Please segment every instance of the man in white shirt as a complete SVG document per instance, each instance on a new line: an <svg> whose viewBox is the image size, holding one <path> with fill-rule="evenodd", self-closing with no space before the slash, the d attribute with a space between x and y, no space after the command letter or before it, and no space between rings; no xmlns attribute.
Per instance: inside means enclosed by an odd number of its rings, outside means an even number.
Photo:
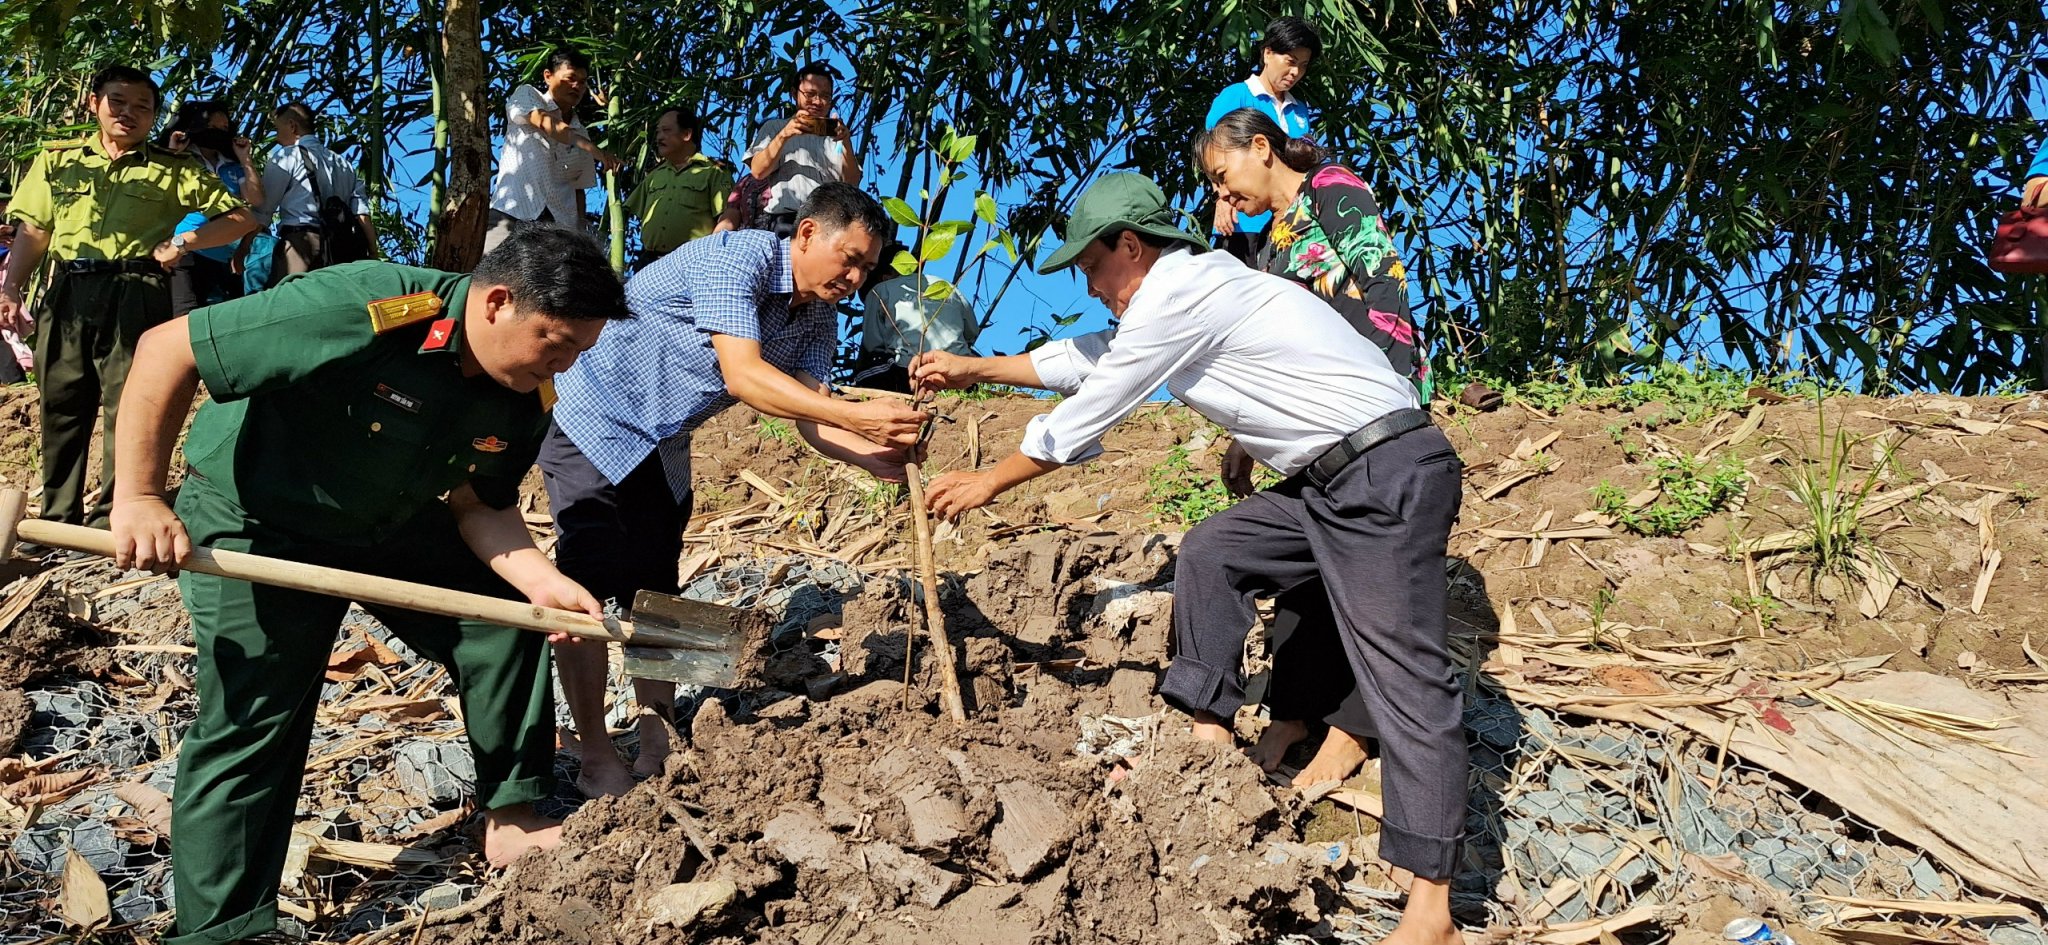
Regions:
<svg viewBox="0 0 2048 945"><path fill-rule="evenodd" d="M506 134L493 187L484 250L487 254L520 222L549 221L580 231L585 227L581 190L596 183L593 161L607 170L617 169L622 163L592 143L575 112L586 95L590 60L579 51L562 47L551 54L544 68L542 88L523 84L508 97Z"/></svg>
<svg viewBox="0 0 2048 945"><path fill-rule="evenodd" d="M798 70L795 84L797 112L789 118L764 122L746 156L751 173L765 183L766 195L759 226L786 237L792 234L797 216L811 192L820 184L835 180L858 185L862 176L858 155L851 147L849 126L833 114L834 83L839 72L827 63L813 62Z"/></svg>
<svg viewBox="0 0 2048 945"><path fill-rule="evenodd" d="M1043 274L1078 265L1092 294L1121 319L1116 329L1048 344L1028 354L986 359L931 352L916 359L912 379L926 390L991 382L1058 390L1069 396L1029 423L1018 451L987 470L947 473L928 487L933 513L953 520L1022 482L1099 455L1101 437L1164 383L1174 396L1232 433L1251 455L1289 478L1194 527L1182 540L1175 575L1175 656L1161 682L1161 696L1193 715L1196 736L1229 743L1232 716L1244 701L1240 662L1245 637L1259 619L1254 602L1320 579L1329 592L1337 633L1382 742L1385 807L1379 856L1415 874L1400 925L1386 943L1445 945L1462 941L1449 912L1449 882L1461 857L1468 761L1462 725L1462 694L1452 675L1445 628L1445 550L1459 501L1461 464L1448 441L1417 405L1413 385L1394 372L1383 353L1306 288L1249 268L1182 229L1157 186L1138 174L1109 174L1078 200L1063 244L1039 270Z"/></svg>
<svg viewBox="0 0 2048 945"><path fill-rule="evenodd" d="M314 117L309 105L295 101L276 108L271 116L278 144L270 151L262 178L263 200L256 208L259 221L275 220L276 247L272 265L273 278L310 271L326 264L324 239L320 223L320 201L324 196L339 196L349 201L369 247L377 247L376 229L372 220L366 188L352 166L324 146L314 132Z"/></svg>

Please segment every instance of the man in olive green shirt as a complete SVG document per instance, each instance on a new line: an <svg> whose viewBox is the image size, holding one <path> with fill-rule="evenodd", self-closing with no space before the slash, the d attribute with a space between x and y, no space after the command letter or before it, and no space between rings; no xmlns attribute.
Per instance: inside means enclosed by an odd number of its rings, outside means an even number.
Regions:
<svg viewBox="0 0 2048 945"><path fill-rule="evenodd" d="M677 108L663 112L656 125L655 144L663 164L650 172L628 198L627 209L640 224L642 246L637 262L642 268L677 247L711 233L734 183L730 169L701 152L702 123L698 118Z"/></svg>
<svg viewBox="0 0 2048 945"><path fill-rule="evenodd" d="M9 211L20 223L0 281L0 327L25 334L36 321L24 307L23 289L48 254L56 271L40 297L35 356L41 410L43 518L72 523L105 524L111 495L116 417L136 341L148 329L170 318L168 274L189 251L231 244L256 227L253 215L197 158L157 148L146 141L160 103L157 85L145 72L126 66L111 66L95 75L88 103L99 125L95 137L49 144L35 158L17 190ZM106 443L99 500L88 515L83 503L93 422L104 411ZM203 214L208 221L190 232L173 232L187 213Z"/></svg>
<svg viewBox="0 0 2048 945"><path fill-rule="evenodd" d="M468 276L378 262L350 263L290 277L270 291L193 311L146 334L126 391L112 521L118 565L175 571L197 545L319 564L603 616L603 607L534 546L517 506L519 486L546 433L552 377L595 343L606 320L627 317L623 286L594 241L560 228L537 224L512 232ZM349 600L185 572L179 579L197 650L198 716L182 742L173 806L177 923L168 945L218 945L275 929L277 896L325 668ZM445 665L460 694L488 860L496 866L559 841L560 825L538 817L531 803L553 793L554 726L546 636L501 626L370 605L367 610L414 650ZM184 451L190 467L172 506L165 484L173 443L200 381L211 397L195 417Z"/></svg>

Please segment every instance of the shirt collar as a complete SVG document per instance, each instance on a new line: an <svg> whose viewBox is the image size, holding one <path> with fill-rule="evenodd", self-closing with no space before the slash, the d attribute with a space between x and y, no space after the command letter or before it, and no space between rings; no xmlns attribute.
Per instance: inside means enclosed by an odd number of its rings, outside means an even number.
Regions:
<svg viewBox="0 0 2048 945"><path fill-rule="evenodd" d="M769 292L794 296L793 275L793 246L791 238L781 238L779 242L779 252L775 255L776 265L770 275Z"/></svg>
<svg viewBox="0 0 2048 945"><path fill-rule="evenodd" d="M177 153L158 146L152 141L146 139L135 147L125 152L120 159L124 160L139 155L136 159L147 161L153 154L168 157ZM96 131L86 138L91 151L111 163L116 160L107 149L100 134Z"/></svg>
<svg viewBox="0 0 2048 945"><path fill-rule="evenodd" d="M1277 96L1268 89L1260 75L1254 74L1247 79L1245 84L1255 97L1277 102L1283 109L1294 104L1294 100L1290 94L1286 96Z"/></svg>
<svg viewBox="0 0 2048 945"><path fill-rule="evenodd" d="M443 297L442 317L430 323L429 331L417 353L421 355L439 354L459 357L464 343L464 318L470 281L465 278L448 294L454 298ZM436 343L435 334L445 328L448 335L446 343Z"/></svg>

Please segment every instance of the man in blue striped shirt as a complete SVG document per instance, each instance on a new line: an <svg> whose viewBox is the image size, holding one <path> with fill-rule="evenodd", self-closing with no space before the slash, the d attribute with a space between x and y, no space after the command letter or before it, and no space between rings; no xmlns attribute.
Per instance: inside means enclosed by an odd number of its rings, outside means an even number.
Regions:
<svg viewBox="0 0 2048 945"><path fill-rule="evenodd" d="M854 402L832 398L826 382L836 344L835 304L861 285L895 230L879 203L850 184L823 183L809 196L789 239L761 230L722 232L688 243L641 271L627 285L627 303L635 318L617 323L555 383L559 399L539 459L557 530L557 566L601 599L629 606L636 590L677 593L681 539L690 511L689 440L691 431L736 402L789 421L819 453L896 481L927 415L898 400ZM606 651L601 647L564 645L555 649L563 688L583 747L579 789L589 796L624 794L634 780L605 735ZM639 774L657 773L668 750L666 730L656 718L640 716ZM635 679L639 706L670 712L673 685Z"/></svg>

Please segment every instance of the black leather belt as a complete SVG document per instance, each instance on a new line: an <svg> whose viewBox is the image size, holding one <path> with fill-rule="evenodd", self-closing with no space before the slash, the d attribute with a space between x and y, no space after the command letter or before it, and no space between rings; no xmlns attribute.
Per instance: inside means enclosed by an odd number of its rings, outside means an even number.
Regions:
<svg viewBox="0 0 2048 945"><path fill-rule="evenodd" d="M152 258L116 260L86 259L67 260L58 264L59 271L69 275L142 274L165 274L162 265Z"/></svg>
<svg viewBox="0 0 2048 945"><path fill-rule="evenodd" d="M1431 423L1428 411L1417 408L1402 408L1386 414L1339 441L1314 460L1303 472L1318 488L1325 488L1353 460L1380 445Z"/></svg>
<svg viewBox="0 0 2048 945"><path fill-rule="evenodd" d="M282 236L300 233L319 233L322 228L316 224L306 225L281 225L275 228L276 235Z"/></svg>

